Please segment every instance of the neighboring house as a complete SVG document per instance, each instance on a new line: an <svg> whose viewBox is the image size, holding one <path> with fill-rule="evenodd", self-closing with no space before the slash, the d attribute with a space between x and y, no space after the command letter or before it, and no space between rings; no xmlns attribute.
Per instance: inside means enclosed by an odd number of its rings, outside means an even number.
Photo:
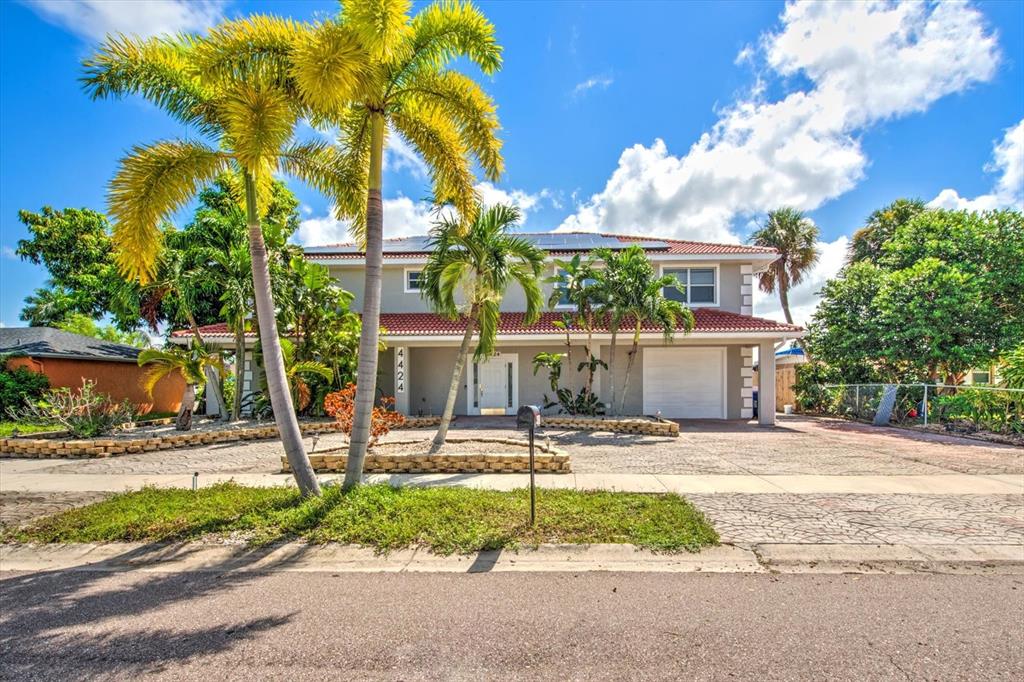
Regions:
<svg viewBox="0 0 1024 682"><path fill-rule="evenodd" d="M665 293L690 305L697 321L692 334L678 334L669 345L653 327L643 331L640 352L634 365L625 406L626 414L661 414L666 417L749 419L752 415L753 348L757 346L773 363L775 345L802 336L802 328L752 316L753 277L777 258L775 250L759 247L587 233L531 233L523 234L549 253L549 259L585 254L598 246L621 250L634 243L641 245L659 271L678 276L684 292L669 290ZM419 293L419 277L429 254L427 237L385 239L381 315L387 349L381 353L378 387L383 394L396 396L396 409L408 415L441 413L465 323L434 314ZM510 288L503 302L497 355L481 363L468 363L457 401L457 415L513 414L520 404L542 404L543 396L550 393L546 371L534 373L531 360L539 352L565 352L564 333L553 324L563 314L557 309L545 313L537 324L523 325L524 297L519 287ZM354 310L362 307L365 254L351 244L306 248L307 259L327 266L340 285L354 294ZM574 371L583 354L584 333L572 334L572 368L567 364L562 377L579 389L584 375ZM617 337L616 384L621 387L631 341L631 329L622 329ZM234 342L224 324L203 328L203 338L229 346ZM594 333L595 353L608 362L610 337L605 329ZM595 390L604 402L610 399L609 381L601 370ZM247 393L256 381L248 353L242 387ZM774 413L762 410L761 423L774 423ZM188 332L175 332L176 339L184 339ZM774 398L763 394L766 404L774 404ZM553 261L546 275L555 275ZM545 284L546 297L553 285Z"/></svg>
<svg viewBox="0 0 1024 682"><path fill-rule="evenodd" d="M796 380L796 366L808 362L803 349L798 346L794 346L775 351L775 409L780 412L784 410L785 405L796 405L796 397L794 387ZM754 388L759 388L761 375L759 363L754 364Z"/></svg>
<svg viewBox="0 0 1024 682"><path fill-rule="evenodd" d="M0 355L11 356L6 365L12 369L21 366L46 375L52 387L81 388L84 378L93 381L97 390L108 395L115 401L129 400L138 407L139 413L158 412L172 412L178 409L185 385L183 378L177 373L158 382L151 398L142 387L141 382L146 369L137 365L138 348L46 327L29 327L25 328L0 328Z"/></svg>

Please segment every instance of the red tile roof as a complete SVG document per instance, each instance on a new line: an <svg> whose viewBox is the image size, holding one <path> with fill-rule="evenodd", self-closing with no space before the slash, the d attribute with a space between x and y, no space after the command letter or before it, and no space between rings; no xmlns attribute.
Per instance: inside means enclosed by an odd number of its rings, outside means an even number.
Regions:
<svg viewBox="0 0 1024 682"><path fill-rule="evenodd" d="M722 244L673 239L650 236L626 235L611 233L566 232L557 234L569 236L576 235L591 236L595 234L616 239L625 244L638 244L642 246L647 243L658 242L669 245L667 249L661 248L656 252L675 255L706 255L739 254L759 255L776 253L774 248L737 244ZM312 260L335 259L343 259L356 260L365 257L362 252L343 251L331 252L330 248L353 248L353 242L317 246L318 251L313 253L306 252L305 257ZM393 248L409 241L409 250L388 250L383 253L383 259L393 259L419 257L426 255L429 251L415 248L419 238L402 237L383 240L385 244ZM582 246L578 249L548 249L549 255L556 256L589 252L592 248ZM545 235L550 233L518 233L523 236L534 236Z"/></svg>
<svg viewBox="0 0 1024 682"><path fill-rule="evenodd" d="M693 311L695 319L694 332L709 333L778 332L783 333L802 331L801 327L763 318L744 315L713 308L698 308ZM432 313L381 313L380 323L390 335L405 336L459 336L465 331L465 320L454 320ZM559 334L564 333L552 323L563 318L560 312L544 312L536 324L525 326L523 313L502 313L498 334L506 335ZM204 337L232 337L225 324L215 324L199 328ZM172 336L179 337L187 335L189 330L174 331ZM653 325L645 325L643 330L653 332L660 331ZM628 321L622 328L630 329ZM251 331L248 336L256 335ZM600 332L607 329L595 329Z"/></svg>

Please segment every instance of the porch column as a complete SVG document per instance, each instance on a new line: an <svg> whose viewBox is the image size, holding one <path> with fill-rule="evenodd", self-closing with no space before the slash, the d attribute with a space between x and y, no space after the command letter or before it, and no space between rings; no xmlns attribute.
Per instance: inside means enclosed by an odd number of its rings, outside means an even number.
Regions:
<svg viewBox="0 0 1024 682"><path fill-rule="evenodd" d="M769 340L761 342L759 346L759 390L758 400L759 422L760 426L775 426L775 343Z"/></svg>
<svg viewBox="0 0 1024 682"><path fill-rule="evenodd" d="M740 373L741 379L741 403L740 418L748 420L753 418L753 347L749 346L740 347L741 365Z"/></svg>
<svg viewBox="0 0 1024 682"><path fill-rule="evenodd" d="M394 347L394 379L395 401L395 410L399 413L410 417L409 406L409 392L408 388L409 368L409 349L406 347Z"/></svg>
<svg viewBox="0 0 1024 682"><path fill-rule="evenodd" d="M741 304L740 313L744 315L752 315L753 311L752 299L753 289L753 266L749 264L744 264L740 266L741 276Z"/></svg>

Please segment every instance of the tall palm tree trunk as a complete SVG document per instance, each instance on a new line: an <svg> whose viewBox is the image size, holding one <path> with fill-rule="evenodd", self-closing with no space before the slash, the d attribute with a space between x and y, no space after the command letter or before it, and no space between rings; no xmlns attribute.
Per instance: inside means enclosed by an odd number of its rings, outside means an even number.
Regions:
<svg viewBox="0 0 1024 682"><path fill-rule="evenodd" d="M382 113L376 112L371 115L371 147L366 220L365 278L357 377L357 387L349 449L343 488L349 489L362 482L363 467L370 437L372 412L375 394L378 359L383 229L382 176L384 118Z"/></svg>
<svg viewBox="0 0 1024 682"><path fill-rule="evenodd" d="M238 421L240 416L244 378L245 349L244 330L244 319L235 328L235 387L231 415L232 421Z"/></svg>
<svg viewBox="0 0 1024 682"><path fill-rule="evenodd" d="M788 284L784 277L780 277L778 285L779 291L780 303L786 320L788 324L793 324L793 319L790 310L788 296Z"/></svg>
<svg viewBox="0 0 1024 682"><path fill-rule="evenodd" d="M630 376L638 350L638 346L641 329L641 324L639 319L636 324L633 336L633 340L631 349L628 354L628 359L623 384L622 394L620 398L620 403L618 413L624 415L624 407L627 395Z"/></svg>
<svg viewBox="0 0 1024 682"><path fill-rule="evenodd" d="M618 324L613 322L611 326L611 334L609 354L609 360L607 373L609 377L610 394L609 409L612 416L616 415L615 404L616 394L615 385L616 381L615 370L616 346L618 330Z"/></svg>
<svg viewBox="0 0 1024 682"><path fill-rule="evenodd" d="M257 209L255 183L250 173L244 172L248 229L248 237L254 285L254 297L258 317L265 375L272 407L286 455L301 493L304 497L320 495L320 487L305 450L297 418L294 410L285 372L282 350L277 328L267 253Z"/></svg>
<svg viewBox="0 0 1024 682"><path fill-rule="evenodd" d="M176 418L175 426L176 430L186 431L191 429L196 394L195 389L195 385L187 382L182 398Z"/></svg>
<svg viewBox="0 0 1024 682"><path fill-rule="evenodd" d="M475 304L471 309L454 368L451 382L445 406L438 429L433 441L431 452L437 452L444 445L449 427L453 416L459 384L466 361L477 321L476 320L477 308ZM467 381L467 390L471 390L469 386L470 381Z"/></svg>

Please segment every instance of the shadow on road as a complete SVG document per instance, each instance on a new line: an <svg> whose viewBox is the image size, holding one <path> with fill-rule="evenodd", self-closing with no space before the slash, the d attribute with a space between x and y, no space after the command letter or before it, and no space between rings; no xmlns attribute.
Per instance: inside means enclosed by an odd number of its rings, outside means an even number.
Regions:
<svg viewBox="0 0 1024 682"><path fill-rule="evenodd" d="M296 614L263 617L210 627L205 626L202 616L175 629L138 628L137 623L171 605L200 601L213 594L232 590L301 558L307 549L299 545L289 554L268 559L271 548L241 549L222 564L203 566L203 572L161 573L149 571L156 562L184 558L195 551L186 545L145 545L84 569L62 569L29 573L0 580L0 670L5 671L0 677L30 677L35 663L44 663L52 674L54 662L66 656L69 676L81 679L116 671L121 674L157 672L167 663L223 652L259 634L287 624ZM108 625L101 634L75 633L76 627L102 624ZM105 578L113 574L131 575L133 580L113 583ZM140 619L132 621L130 629L125 625L127 618Z"/></svg>

